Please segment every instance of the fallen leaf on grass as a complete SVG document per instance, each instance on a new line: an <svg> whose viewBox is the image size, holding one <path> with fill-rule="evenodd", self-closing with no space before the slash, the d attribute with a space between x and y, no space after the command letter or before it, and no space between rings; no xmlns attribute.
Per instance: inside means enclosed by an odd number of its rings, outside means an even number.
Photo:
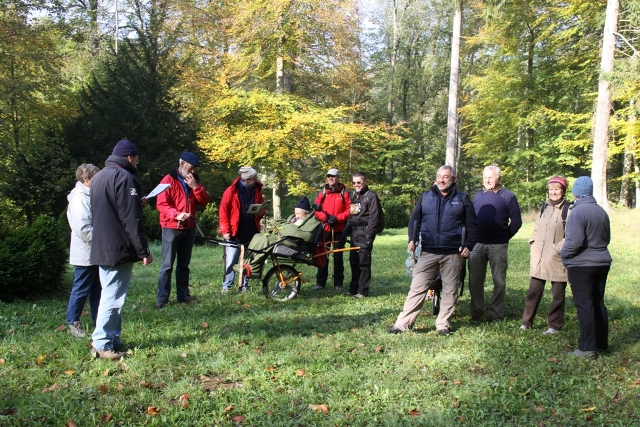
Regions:
<svg viewBox="0 0 640 427"><path fill-rule="evenodd" d="M69 419L67 423L66 422L65 427L78 427L74 420L70 419Z"/></svg>
<svg viewBox="0 0 640 427"><path fill-rule="evenodd" d="M49 387L44 388L42 391L42 393L50 392L55 390L59 389L59 385L56 383L55 383Z"/></svg>
<svg viewBox="0 0 640 427"><path fill-rule="evenodd" d="M259 347L258 349L257 347L253 349L254 353L258 355L264 354L263 353L263 352Z"/></svg>
<svg viewBox="0 0 640 427"><path fill-rule="evenodd" d="M208 324L206 322L202 322L201 325L202 328L208 328Z"/></svg>
<svg viewBox="0 0 640 427"><path fill-rule="evenodd" d="M89 315L89 311L85 310L81 312L82 317L83 316L85 316Z"/></svg>
<svg viewBox="0 0 640 427"><path fill-rule="evenodd" d="M152 415L154 416L159 414L161 412L161 408L149 406L146 411L147 414Z"/></svg>
<svg viewBox="0 0 640 427"><path fill-rule="evenodd" d="M548 361L554 363L558 363L558 359L556 357L552 357L548 359Z"/></svg>
<svg viewBox="0 0 640 427"><path fill-rule="evenodd" d="M65 330L66 330L66 326L67 325L64 324L60 325L60 326L56 328L56 330L61 332Z"/></svg>
<svg viewBox="0 0 640 427"><path fill-rule="evenodd" d="M107 393L107 386L103 384L101 385L100 386L100 393L105 394Z"/></svg>
<svg viewBox="0 0 640 427"><path fill-rule="evenodd" d="M140 384L143 388L147 388L149 389L153 387L152 383L148 382L145 380L144 380L140 382Z"/></svg>
<svg viewBox="0 0 640 427"><path fill-rule="evenodd" d="M375 347L374 351L377 353L381 352L383 350L383 346L378 346L376 347Z"/></svg>
<svg viewBox="0 0 640 427"><path fill-rule="evenodd" d="M67 370L63 372L65 373L63 374L69 375L73 375L75 372L75 370Z"/></svg>
<svg viewBox="0 0 640 427"><path fill-rule="evenodd" d="M5 363L5 359L1 358L0 359L0 365L4 365Z"/></svg>
<svg viewBox="0 0 640 427"><path fill-rule="evenodd" d="M231 418L231 420L237 423L240 423L244 421L245 419L245 417L243 416L235 416Z"/></svg>
<svg viewBox="0 0 640 427"><path fill-rule="evenodd" d="M412 417L416 417L420 415L421 415L421 411L420 411L416 409L413 409L409 411L409 415Z"/></svg>
<svg viewBox="0 0 640 427"><path fill-rule="evenodd" d="M35 363L38 365L40 365L46 358L46 356L44 355L39 355Z"/></svg>
<svg viewBox="0 0 640 427"><path fill-rule="evenodd" d="M300 377L304 376L305 375L305 371L302 369L297 369L296 371L296 375Z"/></svg>
<svg viewBox="0 0 640 427"><path fill-rule="evenodd" d="M454 385L459 386L462 384L461 381L456 380L456 381L453 382Z"/></svg>
<svg viewBox="0 0 640 427"><path fill-rule="evenodd" d="M107 423L112 419L112 414L103 414L100 419L101 419L102 422Z"/></svg>
<svg viewBox="0 0 640 427"><path fill-rule="evenodd" d="M187 353L185 352L184 352L179 355L183 358L186 358L187 357Z"/></svg>
<svg viewBox="0 0 640 427"><path fill-rule="evenodd" d="M107 377L109 375L110 371L111 370L107 369L100 375L103 377Z"/></svg>
<svg viewBox="0 0 640 427"><path fill-rule="evenodd" d="M264 369L268 372L271 372L275 370L275 367L273 365L270 365Z"/></svg>
<svg viewBox="0 0 640 427"><path fill-rule="evenodd" d="M319 338L324 338L324 335L320 333L316 333L316 336Z"/></svg>
<svg viewBox="0 0 640 427"><path fill-rule="evenodd" d="M223 411L224 412L228 412L233 410L234 408L234 406L232 405L230 405L226 407Z"/></svg>
<svg viewBox="0 0 640 427"><path fill-rule="evenodd" d="M245 304L244 303L243 308L248 309L252 308L251 307L249 304Z"/></svg>
<svg viewBox="0 0 640 427"><path fill-rule="evenodd" d="M324 414L328 414L329 412L329 410L326 404L316 405L309 404L308 409L309 409L316 412L320 412Z"/></svg>
<svg viewBox="0 0 640 427"><path fill-rule="evenodd" d="M188 405L188 401L190 397L188 393L184 393L186 394L181 395L178 400L183 408L188 408L189 404Z"/></svg>
<svg viewBox="0 0 640 427"><path fill-rule="evenodd" d="M580 409L584 412L588 412L595 411L596 409L596 407L594 406L590 407L587 407Z"/></svg>

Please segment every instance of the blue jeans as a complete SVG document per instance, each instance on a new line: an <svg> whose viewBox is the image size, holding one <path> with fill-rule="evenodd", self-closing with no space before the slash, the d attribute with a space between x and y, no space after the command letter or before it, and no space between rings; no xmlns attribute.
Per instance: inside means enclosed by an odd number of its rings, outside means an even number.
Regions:
<svg viewBox="0 0 640 427"><path fill-rule="evenodd" d="M111 350L120 340L122 324L122 318L121 314L130 282L133 267L133 263L127 263L114 266L99 266L100 278L102 286L102 290L95 329L92 335L93 347L100 351Z"/></svg>
<svg viewBox="0 0 640 427"><path fill-rule="evenodd" d="M225 253L225 275L224 280L222 286L223 290L229 290L233 288L235 279L235 272L233 268L234 265L238 264L240 255L240 248L228 247L224 247L226 252ZM248 277L243 277L243 288L248 288ZM246 250L249 242L241 243L245 248L245 254L247 253Z"/></svg>
<svg viewBox="0 0 640 427"><path fill-rule="evenodd" d="M168 303L171 290L171 278L173 270L173 264L177 257L176 270L176 297L178 302L182 302L190 297L189 287L189 281L190 271L189 267L195 238L195 228L183 230L178 230L166 228L162 228L162 263L160 269L158 280L157 302L164 303Z"/></svg>
<svg viewBox="0 0 640 427"><path fill-rule="evenodd" d="M74 281L71 289L66 316L68 324L79 321L81 315L88 296L91 315L94 325L96 324L97 313L100 300L101 288L98 266L74 266Z"/></svg>

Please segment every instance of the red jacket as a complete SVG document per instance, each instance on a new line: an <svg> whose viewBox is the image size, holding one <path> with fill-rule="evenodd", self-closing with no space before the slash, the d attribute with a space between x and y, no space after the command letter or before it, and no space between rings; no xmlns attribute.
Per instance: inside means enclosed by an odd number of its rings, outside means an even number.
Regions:
<svg viewBox="0 0 640 427"><path fill-rule="evenodd" d="M237 235L240 221L240 202L236 187L241 177L237 177L233 182L224 192L220 203L219 214L219 230L222 235L230 233L233 238ZM263 184L256 181L256 190L254 194L254 199L253 203L258 204L264 203L264 198L262 192ZM255 215L256 228L260 231L260 221L266 212L266 209L259 214Z"/></svg>
<svg viewBox="0 0 640 427"><path fill-rule="evenodd" d="M323 222L326 220L327 214L335 216L337 219L337 223L333 228L334 232L339 232L343 231L350 214L350 199L349 192L343 183L339 183L336 189L331 190L326 183L324 190L319 192L314 202L316 204L322 204L322 210L315 212L316 219ZM324 227L324 231L331 231L331 226L325 222Z"/></svg>
<svg viewBox="0 0 640 427"><path fill-rule="evenodd" d="M205 207L209 201L209 196L204 187L200 183L198 178L194 175L199 185L194 189L189 189L188 197L185 193L184 188L177 175L177 168L173 168L170 173L161 180L161 184L171 184L168 188L157 196L156 206L160 213L160 224L162 228L180 229L195 228L195 223L194 218L181 222L179 226L176 217L182 212L188 212L195 218L197 206Z"/></svg>

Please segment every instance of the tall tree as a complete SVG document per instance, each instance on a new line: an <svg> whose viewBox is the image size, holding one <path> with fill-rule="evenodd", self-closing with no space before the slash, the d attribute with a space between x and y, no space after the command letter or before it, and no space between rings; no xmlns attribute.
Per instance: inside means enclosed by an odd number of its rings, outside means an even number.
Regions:
<svg viewBox="0 0 640 427"><path fill-rule="evenodd" d="M2 208L0 220L32 223L40 213L57 214L65 202L63 193L70 182L70 159L58 132L65 118L75 114L75 105L69 85L64 79L65 55L64 42L57 28L46 18L32 18L37 10L26 2L2 2L0 6L0 148L3 154L0 164L0 201Z"/></svg>
<svg viewBox="0 0 640 427"><path fill-rule="evenodd" d="M619 7L619 0L608 0L607 4L603 38L601 62L601 73L598 86L598 97L596 106L593 145L592 168L591 176L594 184L594 197L605 209L609 209L607 190L607 169L610 119L611 113L611 93L609 73L613 72L617 26Z"/></svg>

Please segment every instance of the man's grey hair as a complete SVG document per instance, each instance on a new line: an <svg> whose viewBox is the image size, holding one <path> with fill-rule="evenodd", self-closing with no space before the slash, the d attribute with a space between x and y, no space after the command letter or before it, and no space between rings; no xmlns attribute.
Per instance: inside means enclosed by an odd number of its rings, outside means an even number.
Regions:
<svg viewBox="0 0 640 427"><path fill-rule="evenodd" d="M82 163L76 170L76 180L82 183L86 180L91 180L94 175L101 170L93 164Z"/></svg>
<svg viewBox="0 0 640 427"><path fill-rule="evenodd" d="M454 168L452 166L448 165L442 165L438 170L438 171L442 169L448 169L450 172L452 177L456 177L456 173Z"/></svg>
<svg viewBox="0 0 640 427"><path fill-rule="evenodd" d="M483 173L484 174L487 172L491 171L496 173L496 175L499 179L501 177L501 173L500 168L496 165L489 165L484 168Z"/></svg>

